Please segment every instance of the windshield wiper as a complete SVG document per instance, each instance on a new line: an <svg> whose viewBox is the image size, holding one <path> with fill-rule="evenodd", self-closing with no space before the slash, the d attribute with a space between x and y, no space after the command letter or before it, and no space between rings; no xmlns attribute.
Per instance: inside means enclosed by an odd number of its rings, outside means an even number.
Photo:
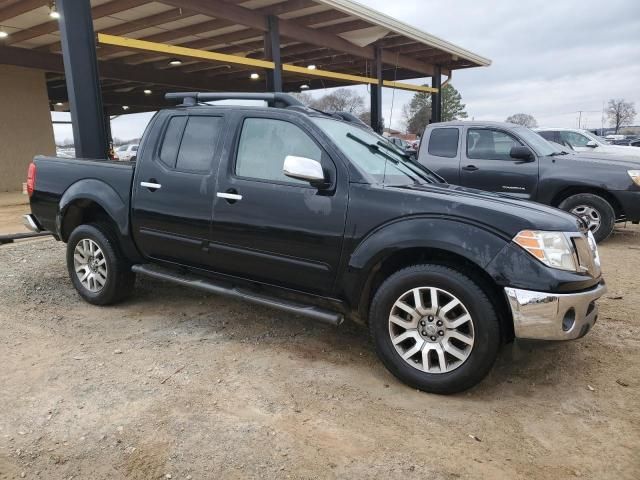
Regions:
<svg viewBox="0 0 640 480"><path fill-rule="evenodd" d="M392 144L388 144L382 141L378 141L377 144L380 147L382 147L389 151L390 151L401 156L409 159L410 157L407 153L403 151L398 147Z"/></svg>
<svg viewBox="0 0 640 480"><path fill-rule="evenodd" d="M390 160L393 164L399 164L400 162L399 160L381 150L380 147L381 141L376 144L371 144L362 139L355 135L350 132L345 135L349 138L366 147L371 151L379 154Z"/></svg>

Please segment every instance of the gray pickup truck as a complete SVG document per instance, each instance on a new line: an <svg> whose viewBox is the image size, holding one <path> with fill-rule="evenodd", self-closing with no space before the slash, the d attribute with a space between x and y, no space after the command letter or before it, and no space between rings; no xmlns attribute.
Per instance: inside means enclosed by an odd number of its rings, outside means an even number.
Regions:
<svg viewBox="0 0 640 480"><path fill-rule="evenodd" d="M498 192L560 208L582 218L588 225L598 243L604 240L612 233L615 222L630 221L637 224L640 220L640 162L630 158L592 153L569 153L552 145L538 134L528 128L508 123L455 121L430 125L426 128L418 157L418 162L440 175L449 183L494 192Z"/></svg>

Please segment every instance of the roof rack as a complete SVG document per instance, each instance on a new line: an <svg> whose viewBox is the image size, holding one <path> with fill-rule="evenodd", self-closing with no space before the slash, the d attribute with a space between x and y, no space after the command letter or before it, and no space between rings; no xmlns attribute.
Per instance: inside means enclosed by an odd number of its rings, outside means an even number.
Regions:
<svg viewBox="0 0 640 480"><path fill-rule="evenodd" d="M285 108L294 106L299 107L304 107L304 104L291 95L277 92L267 93L231 92L216 92L212 93L206 92L178 92L174 93L169 93L165 94L165 100L182 100L181 106L194 106L200 103L211 101L224 100L259 100L266 101L270 107L281 108Z"/></svg>

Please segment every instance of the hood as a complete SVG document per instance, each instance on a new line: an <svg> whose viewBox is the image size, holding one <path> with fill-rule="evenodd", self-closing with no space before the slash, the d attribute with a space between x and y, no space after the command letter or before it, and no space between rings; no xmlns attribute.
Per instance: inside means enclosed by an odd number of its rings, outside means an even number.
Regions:
<svg viewBox="0 0 640 480"><path fill-rule="evenodd" d="M593 149L594 154L612 155L610 154L629 157L637 159L640 159L640 147L629 146L619 145L602 145Z"/></svg>
<svg viewBox="0 0 640 480"><path fill-rule="evenodd" d="M533 202L520 199L506 194L488 192L449 184L427 184L390 187L385 187L422 197L432 197L436 195L443 201L439 203L442 214L461 217L485 223L491 227L500 230L510 237L525 229L551 231L575 232L584 230L584 225L581 220L574 216L556 208ZM432 201L425 203L425 207L431 210L438 208ZM419 213L414 207L411 213Z"/></svg>
<svg viewBox="0 0 640 480"><path fill-rule="evenodd" d="M606 165L616 167L621 167L629 169L640 169L640 156L636 157L632 156L622 155L618 153L598 153L597 148L595 151L570 153L566 155L555 157L557 159L584 161L596 163L599 165ZM638 147L621 147L624 148L637 148L640 150Z"/></svg>

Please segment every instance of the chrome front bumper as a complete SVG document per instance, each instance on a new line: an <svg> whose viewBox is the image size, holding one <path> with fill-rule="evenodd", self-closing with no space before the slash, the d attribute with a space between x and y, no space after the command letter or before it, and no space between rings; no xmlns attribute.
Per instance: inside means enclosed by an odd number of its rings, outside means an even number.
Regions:
<svg viewBox="0 0 640 480"><path fill-rule="evenodd" d="M592 289L584 292L568 294L559 294L524 290L506 287L505 291L511 310L516 338L546 340L571 340L584 336L596 322L598 314L597 300L606 293L607 288L604 282Z"/></svg>

